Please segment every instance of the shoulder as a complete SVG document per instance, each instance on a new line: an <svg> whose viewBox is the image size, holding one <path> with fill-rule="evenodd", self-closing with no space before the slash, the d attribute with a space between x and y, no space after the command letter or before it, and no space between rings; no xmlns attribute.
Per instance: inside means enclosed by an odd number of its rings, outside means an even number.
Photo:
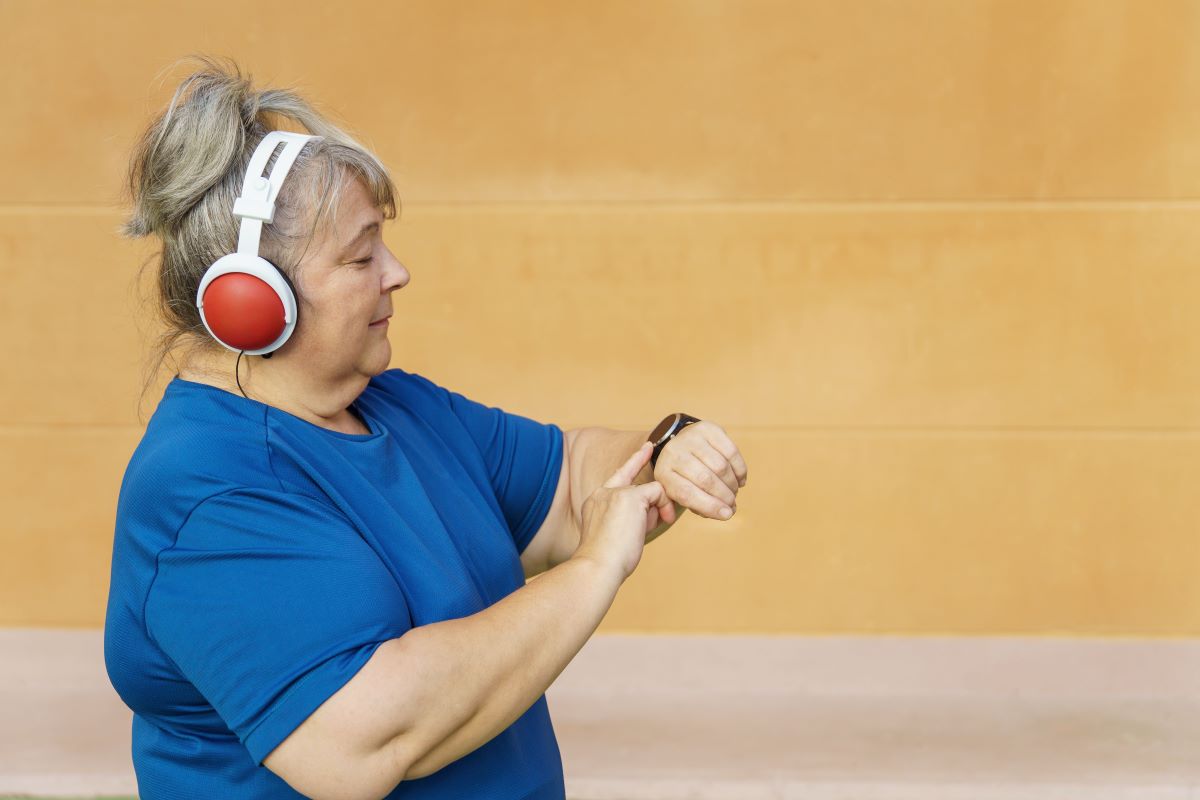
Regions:
<svg viewBox="0 0 1200 800"><path fill-rule="evenodd" d="M141 440L131 456L123 476L118 502L118 522L131 516L155 518L161 526L180 521L205 498L240 488L280 489L280 483L274 474L267 445L264 406L231 402L217 389L192 384L186 387L170 387L152 417Z"/></svg>
<svg viewBox="0 0 1200 800"><path fill-rule="evenodd" d="M372 378L361 395L358 402L379 413L388 414L402 411L410 413L439 428L438 420L445 416L447 422L451 418L454 406L452 399L455 393L439 385L423 375L398 368L392 368Z"/></svg>
<svg viewBox="0 0 1200 800"><path fill-rule="evenodd" d="M449 390L438 385L428 378L418 373L406 371L400 368L391 368L371 379L364 393L378 394L398 399L405 399L417 402L431 400L444 403Z"/></svg>

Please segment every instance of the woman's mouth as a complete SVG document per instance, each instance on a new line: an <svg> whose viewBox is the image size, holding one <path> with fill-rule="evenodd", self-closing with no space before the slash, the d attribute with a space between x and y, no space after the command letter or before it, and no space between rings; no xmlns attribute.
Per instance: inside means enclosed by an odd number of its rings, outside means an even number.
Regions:
<svg viewBox="0 0 1200 800"><path fill-rule="evenodd" d="M370 323L368 327L379 328L383 328L388 326L388 321L391 317L389 316L375 322Z"/></svg>

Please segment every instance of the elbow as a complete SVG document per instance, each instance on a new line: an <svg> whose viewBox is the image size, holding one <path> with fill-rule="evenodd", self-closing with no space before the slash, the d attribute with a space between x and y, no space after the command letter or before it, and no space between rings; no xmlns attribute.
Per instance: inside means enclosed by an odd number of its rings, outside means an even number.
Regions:
<svg viewBox="0 0 1200 800"><path fill-rule="evenodd" d="M338 744L330 740L319 755L312 753L302 754L300 764L296 760L298 754L275 751L264 760L263 766L272 771L298 793L312 800L381 800L393 792L399 784L410 777L410 764L403 759L403 750L395 745L394 740L374 750L355 753L338 750Z"/></svg>
<svg viewBox="0 0 1200 800"><path fill-rule="evenodd" d="M369 769L362 771L367 774L386 775L386 780L364 781L360 779L360 784L352 797L346 800L382 800L392 793L400 783L409 778L408 765L396 763L388 752L381 752L377 757L386 760L386 764L373 770Z"/></svg>
<svg viewBox="0 0 1200 800"><path fill-rule="evenodd" d="M385 797L407 778L413 762L404 755L414 751L408 720L421 716L414 712L414 687L421 682L413 676L420 672L419 659L410 652L409 635L382 643L355 676L323 703L266 757L261 764L302 795L319 800L372 800Z"/></svg>
<svg viewBox="0 0 1200 800"><path fill-rule="evenodd" d="M303 785L289 782L293 789L312 800L382 800L392 793L400 783L408 777L406 766L395 762L391 753L381 751L364 760L347 760L341 768L331 770L315 781L308 781Z"/></svg>
<svg viewBox="0 0 1200 800"><path fill-rule="evenodd" d="M365 787L358 797L364 800L381 800L394 791L397 786L404 781L413 779L413 761L407 757L407 751L400 745L405 739L397 737L386 744L372 756L380 762L373 771L374 774L388 776L386 780L380 781L373 785Z"/></svg>

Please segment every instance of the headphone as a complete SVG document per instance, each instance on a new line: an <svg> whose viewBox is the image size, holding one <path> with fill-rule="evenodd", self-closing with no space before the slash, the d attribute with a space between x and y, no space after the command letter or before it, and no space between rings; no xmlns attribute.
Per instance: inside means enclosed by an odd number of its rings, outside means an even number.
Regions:
<svg viewBox="0 0 1200 800"><path fill-rule="evenodd" d="M223 256L207 269L199 285L196 302L204 326L215 339L227 348L241 354L270 356L290 338L296 325L297 311L296 295L290 282L282 272L258 253L263 223L273 223L276 201L283 182L305 144L320 137L273 130L261 140L250 160L241 193L233 205L233 215L241 220L237 251ZM283 145L269 176L262 175L271 157Z"/></svg>

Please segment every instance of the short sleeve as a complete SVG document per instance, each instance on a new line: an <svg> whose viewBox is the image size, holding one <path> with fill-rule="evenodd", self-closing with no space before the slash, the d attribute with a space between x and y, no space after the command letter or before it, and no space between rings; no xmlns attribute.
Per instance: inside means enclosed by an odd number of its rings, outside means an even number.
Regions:
<svg viewBox="0 0 1200 800"><path fill-rule="evenodd" d="M383 642L400 636L412 627L407 604L396 579L344 517L327 503L301 495L257 489L236 489L206 499L190 514L173 546L162 552L146 603L147 632L218 713L258 764L322 703L346 684Z"/></svg>
<svg viewBox="0 0 1200 800"><path fill-rule="evenodd" d="M546 517L556 492L562 466L564 434L560 427L552 423L545 423L472 400L457 392L438 386L422 376L415 376L435 389L458 417L479 450L496 497L519 552L523 551Z"/></svg>

